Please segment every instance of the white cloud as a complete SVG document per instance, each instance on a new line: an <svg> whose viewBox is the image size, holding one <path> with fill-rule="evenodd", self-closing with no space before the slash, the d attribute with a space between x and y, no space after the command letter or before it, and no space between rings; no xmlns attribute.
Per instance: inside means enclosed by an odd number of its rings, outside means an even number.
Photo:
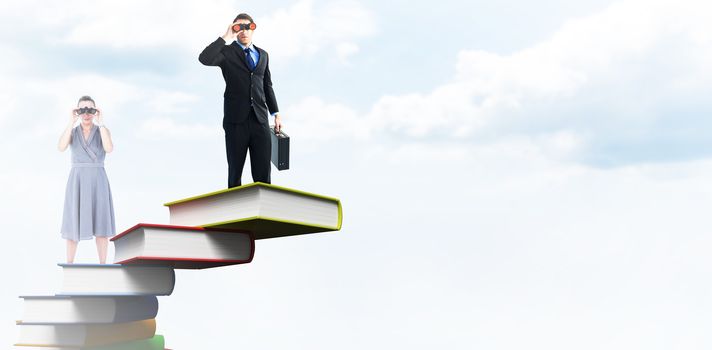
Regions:
<svg viewBox="0 0 712 350"><path fill-rule="evenodd" d="M254 41L258 46L263 45L272 55L281 59L290 58L305 55L314 55L318 52L331 48L336 49L340 58L344 54L353 54L358 48L353 41L374 35L377 31L374 16L358 2L348 1L329 2L323 5L315 5L314 1L308 0L302 0L287 8L278 10L274 14L262 19L259 29L255 32Z"/></svg>
<svg viewBox="0 0 712 350"><path fill-rule="evenodd" d="M360 47L356 44L351 42L345 42L336 45L336 53L338 58L341 63L348 65L349 63L349 57L354 55L360 51Z"/></svg>
<svg viewBox="0 0 712 350"><path fill-rule="evenodd" d="M5 121L11 119L12 115L17 113L18 107L15 99L12 94L12 91L8 88L0 87L0 126L2 126Z"/></svg>
<svg viewBox="0 0 712 350"><path fill-rule="evenodd" d="M49 41L63 46L106 47L118 49L139 49L172 47L197 53L215 39L223 34L239 9L233 2L225 0L213 0L198 2L160 0L149 2L130 0L124 2L77 0L63 3L46 3L38 1L12 2L0 17L13 27L22 13L38 13L31 29L52 34ZM311 0L301 0L279 9L270 14L252 14L258 25L254 38L257 45L265 47L271 55L282 60L323 52L335 55L341 59L358 51L357 40L373 35L376 31L374 16L357 1L345 1L317 3Z"/></svg>
<svg viewBox="0 0 712 350"><path fill-rule="evenodd" d="M372 135L382 132L393 133L419 139L444 137L465 140L490 133L509 132L545 136L559 133L558 145L568 144L577 149L585 148L585 143L609 136L603 126L608 122L624 119L654 122L654 111L662 109L663 100L656 98L673 92L697 96L712 85L712 69L709 64L712 59L712 23L702 13L712 12L711 4L696 1L678 2L664 0L654 1L629 0L618 3L597 14L567 21L559 31L543 42L508 55L504 55L478 50L463 50L458 54L455 75L451 81L429 91L383 96L366 113L357 113L342 105L342 113L354 116L339 122L352 124L341 128L361 137L366 129ZM567 115L555 110L558 103L576 106L577 101L597 101L596 107L608 108L606 114L586 119L586 107L578 107ZM320 121L328 118L315 109L310 117ZM638 99L642 101L625 101L621 99ZM618 132L636 132L632 129ZM571 138L572 133L582 134Z"/></svg>
<svg viewBox="0 0 712 350"><path fill-rule="evenodd" d="M700 26L705 26L707 31L712 30L710 22L703 23L700 17L690 19L689 15L699 10L689 3L683 4L664 1L640 1L634 0L615 4L599 14L569 21L551 38L537 45L506 56L475 50L466 50L459 53L455 81L448 86L462 86L465 96L453 103L467 103L476 113L458 115L456 119L464 125L472 125L473 130L482 126L482 119L487 117L482 108L503 116L512 111L526 114L528 105L539 102L563 101L577 97L583 87L614 85L624 85L633 90L639 82L622 80L619 73L640 69L641 62L650 75L690 62L655 62L655 50L678 49L671 45L670 39L683 40L699 37ZM446 107L453 102L444 97L438 98L434 92L427 96L433 99L432 104L441 112L430 118L443 122L434 124L427 131L450 127L452 114L446 112ZM696 45L682 43L689 51L689 56L695 58L702 56L712 47L712 40L698 40ZM389 115L379 113L375 118L381 120L390 120ZM670 7L685 8L690 11L670 11ZM688 22L687 26L678 26L682 22ZM615 114L605 118L617 118ZM401 120L392 120L396 125Z"/></svg>
<svg viewBox="0 0 712 350"><path fill-rule="evenodd" d="M194 95L178 91L157 91L150 99L147 104L151 107L152 113L163 114L172 114L192 111L196 102L200 100L199 96Z"/></svg>
<svg viewBox="0 0 712 350"><path fill-rule="evenodd" d="M223 135L222 131L219 127L211 126L200 123L180 123L170 118L162 117L146 119L140 125L137 132L138 136L144 139L157 140L179 140L187 142L195 142L200 140Z"/></svg>
<svg viewBox="0 0 712 350"><path fill-rule="evenodd" d="M106 46L120 49L129 48L175 47L196 51L198 47L202 48L219 35L222 35L235 14L234 6L231 1L212 0L199 3L179 1L162 1L145 2L134 0L122 3L107 1L100 2L90 1L78 1L73 4L73 11L69 12L69 18L62 23L70 23L65 33L60 33L58 40L62 43L81 46ZM54 6L68 6L65 2Z"/></svg>
<svg viewBox="0 0 712 350"><path fill-rule="evenodd" d="M19 81L10 80L10 77L17 74L28 68L30 64L29 59L14 47L7 45L0 45L0 52L3 52L0 56L0 88L0 126L19 112L20 102L17 93Z"/></svg>
<svg viewBox="0 0 712 350"><path fill-rule="evenodd" d="M298 103L290 106L285 112L286 117L284 121L285 125L285 132L288 134L292 133L298 135L306 140L319 141L356 137L365 137L368 132L368 126L359 123L358 114L346 106L338 104L328 104L319 98L311 96L304 99Z"/></svg>

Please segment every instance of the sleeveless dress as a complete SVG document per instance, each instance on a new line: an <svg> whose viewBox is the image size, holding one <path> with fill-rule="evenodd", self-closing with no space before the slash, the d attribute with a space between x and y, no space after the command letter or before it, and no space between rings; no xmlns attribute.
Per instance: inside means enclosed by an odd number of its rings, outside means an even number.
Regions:
<svg viewBox="0 0 712 350"><path fill-rule="evenodd" d="M72 166L66 188L63 216L61 231L62 238L75 241L92 239L93 236L110 237L115 235L115 221L112 196L107 176L103 164L106 153L103 148L99 128L94 125L86 141L82 133L81 124L72 130L70 147L71 151Z"/></svg>

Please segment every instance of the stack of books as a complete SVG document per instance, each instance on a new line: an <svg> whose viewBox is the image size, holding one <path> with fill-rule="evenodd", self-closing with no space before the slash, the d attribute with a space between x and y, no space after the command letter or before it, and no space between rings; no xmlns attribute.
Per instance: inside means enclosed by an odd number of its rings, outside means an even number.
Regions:
<svg viewBox="0 0 712 350"><path fill-rule="evenodd" d="M20 339L16 345L19 349L68 350L92 349L97 350L163 350L165 345L163 336L156 334L157 296L167 296L172 293L175 282L175 269L201 269L249 263L253 260L255 249L255 240L340 230L342 222L342 207L338 199L262 183L253 184L204 194L167 203L170 213L170 224L155 224L139 223L110 239L115 247L115 263L102 265L90 264L59 264L63 272L62 286L59 293L46 296L20 296L24 301L24 313L21 321L16 322L20 328Z"/></svg>
<svg viewBox="0 0 712 350"><path fill-rule="evenodd" d="M156 333L156 317L158 310L157 296L170 295L174 289L175 277L173 268L160 266L124 266L116 264L60 264L63 272L61 291L55 295L41 296L20 296L24 300L22 321L17 322L20 328L19 342L15 345L27 349L51 349L137 350L164 350L164 338Z"/></svg>

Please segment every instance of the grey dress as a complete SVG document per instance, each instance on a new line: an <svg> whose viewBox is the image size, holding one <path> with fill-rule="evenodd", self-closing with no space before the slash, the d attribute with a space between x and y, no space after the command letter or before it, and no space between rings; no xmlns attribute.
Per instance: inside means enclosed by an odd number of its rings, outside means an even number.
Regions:
<svg viewBox="0 0 712 350"><path fill-rule="evenodd" d="M72 166L66 189L63 217L61 232L63 238L75 241L91 239L92 236L109 237L115 235L115 221L112 197L108 180L103 164L106 153L103 148L100 132L98 126L93 126L88 139L84 139L80 125L72 130L70 147L71 151Z"/></svg>

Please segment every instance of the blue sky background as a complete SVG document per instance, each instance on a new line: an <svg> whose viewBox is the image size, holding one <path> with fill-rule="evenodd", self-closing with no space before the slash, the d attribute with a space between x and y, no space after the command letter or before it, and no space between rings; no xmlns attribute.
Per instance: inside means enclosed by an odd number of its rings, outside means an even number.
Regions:
<svg viewBox="0 0 712 350"><path fill-rule="evenodd" d="M256 258L250 265L202 271L178 271L174 296L161 298L157 327L172 349L223 347L262 349L392 348L431 349L708 349L712 344L711 254L712 154L709 95L712 90L712 5L703 1L538 1L461 2L287 1L256 4L232 1L157 1L149 3L130 1L8 2L0 3L0 178L3 188L0 210L4 224L2 270L8 281L0 291L0 339L14 343L22 305L18 295L55 293L65 246L58 233L70 154L56 152L56 142L78 97L87 93L95 98L114 137L115 150L106 160L120 232L138 222L168 223L168 213L161 203L225 187L226 169L221 121L223 81L218 69L199 65L196 55L223 31L238 12L249 12L259 24L253 42L269 51L274 83L287 134L292 137L291 170L273 173L273 183L341 198L346 213L342 232L257 242ZM80 244L79 261L94 262L93 242Z"/></svg>

